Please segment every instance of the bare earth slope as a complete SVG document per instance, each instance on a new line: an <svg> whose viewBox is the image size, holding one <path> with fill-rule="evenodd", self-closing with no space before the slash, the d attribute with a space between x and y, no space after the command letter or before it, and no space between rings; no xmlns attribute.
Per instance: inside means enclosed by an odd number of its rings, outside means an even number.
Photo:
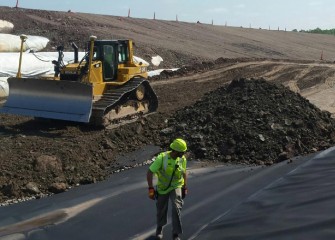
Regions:
<svg viewBox="0 0 335 240"><path fill-rule="evenodd" d="M184 107L193 105L207 93L221 87L237 78L263 78L274 83L279 83L306 97L319 108L335 114L335 104L332 96L335 77L335 70L331 61L320 61L320 55L323 50L323 59L331 60L335 54L335 43L332 36L308 34L279 31L259 30L170 21L165 21L76 13L52 12L0 7L1 19L13 22L15 26L13 33L20 34L42 35L51 39L48 50L53 50L58 44L64 44L69 51L69 41L75 41L82 50L90 35L96 35L100 38L132 38L136 43L136 55L150 61L151 56L158 54L165 60L160 67L181 67L176 73L163 72L161 76L151 79L151 83L159 98L159 106L158 113L134 123L111 130L93 129L89 126L57 121L39 121L24 117L0 115L0 201L22 197L37 196L62 191L70 186L91 183L104 179L114 171L142 164L133 159L119 161L117 157L124 153L136 150L145 145L152 144L166 147L170 139L163 134L168 126L167 122L176 112ZM326 146L316 146L305 150L306 153L319 150Z"/></svg>
<svg viewBox="0 0 335 240"><path fill-rule="evenodd" d="M137 44L137 55L150 60L150 57L157 54L162 56L164 60L163 64L167 66L176 67L187 64L195 60L214 60L220 57L231 58L241 57L256 58L298 59L319 60L323 50L323 58L327 60L333 60L335 55L335 44L333 36L280 31L276 30L266 30L219 26L205 24L130 18L92 14L45 11L0 7L0 13L1 19L10 21L15 25L13 34L22 34L41 35L47 37L51 40L48 48L52 49L62 44L69 50L71 50L69 42L74 41L83 50L90 35L95 35L100 39L123 38L132 38Z"/></svg>

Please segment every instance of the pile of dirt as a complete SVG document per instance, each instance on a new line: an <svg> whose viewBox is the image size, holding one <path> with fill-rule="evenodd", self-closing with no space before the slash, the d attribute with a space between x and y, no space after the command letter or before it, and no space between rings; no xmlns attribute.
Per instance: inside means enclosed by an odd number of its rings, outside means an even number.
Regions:
<svg viewBox="0 0 335 240"><path fill-rule="evenodd" d="M208 94L194 105L185 108L177 113L169 122L169 127L162 131L164 135L171 138L180 136L188 140L190 150L196 158L227 162L239 162L251 164L272 164L298 155L302 155L325 149L333 145L335 141L335 120L331 118L329 112L321 111L304 98L281 85L272 84L263 79L253 79L249 80L242 78L232 81L230 85L218 89Z"/></svg>

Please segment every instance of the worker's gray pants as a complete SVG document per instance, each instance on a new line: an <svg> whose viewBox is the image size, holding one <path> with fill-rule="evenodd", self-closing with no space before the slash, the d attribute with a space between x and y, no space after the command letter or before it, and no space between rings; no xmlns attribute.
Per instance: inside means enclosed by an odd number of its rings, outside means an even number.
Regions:
<svg viewBox="0 0 335 240"><path fill-rule="evenodd" d="M172 233L175 234L181 234L182 232L181 214L181 210L183 205L182 195L181 192L181 188L176 188L178 189L173 190L168 193L163 195L159 194L158 197L156 204L157 210L157 227L163 227L167 222L167 216L169 201L169 199L171 199L172 209Z"/></svg>

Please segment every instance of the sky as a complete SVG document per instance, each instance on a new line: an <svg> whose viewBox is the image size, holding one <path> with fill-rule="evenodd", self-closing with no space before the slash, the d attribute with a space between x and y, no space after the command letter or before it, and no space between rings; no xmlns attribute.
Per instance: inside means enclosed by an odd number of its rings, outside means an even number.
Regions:
<svg viewBox="0 0 335 240"><path fill-rule="evenodd" d="M330 29L335 28L335 0L113 0L58 0L0 0L0 5L14 7L17 1L19 1L19 7L26 8L47 10L81 12L89 13L104 14L116 16L127 16L130 9L130 17L151 19L155 16L156 19L166 20L192 22L197 22L238 27L270 29L305 30L314 29L318 27L322 29Z"/></svg>

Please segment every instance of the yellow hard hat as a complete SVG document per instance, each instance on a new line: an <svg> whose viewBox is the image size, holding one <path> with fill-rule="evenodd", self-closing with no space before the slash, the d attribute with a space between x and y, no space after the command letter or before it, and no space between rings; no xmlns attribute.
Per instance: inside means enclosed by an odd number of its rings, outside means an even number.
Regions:
<svg viewBox="0 0 335 240"><path fill-rule="evenodd" d="M185 141L182 139L178 138L176 139L170 144L170 148L175 151L180 152L185 152L187 149L187 145Z"/></svg>

